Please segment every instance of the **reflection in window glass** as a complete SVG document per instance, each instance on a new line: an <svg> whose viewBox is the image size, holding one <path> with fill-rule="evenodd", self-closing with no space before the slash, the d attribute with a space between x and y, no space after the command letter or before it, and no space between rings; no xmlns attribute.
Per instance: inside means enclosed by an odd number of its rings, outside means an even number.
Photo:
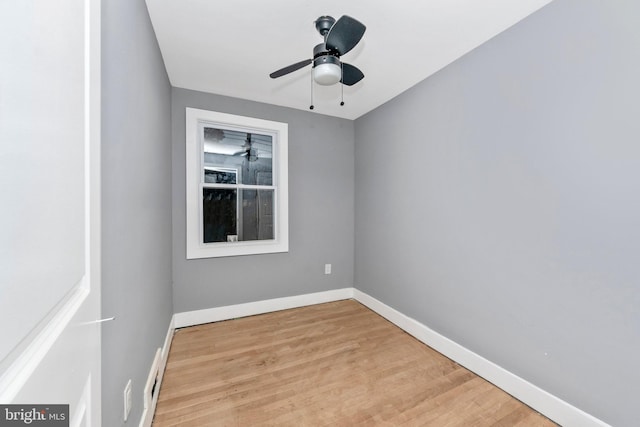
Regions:
<svg viewBox="0 0 640 427"><path fill-rule="evenodd" d="M230 169L214 167L205 167L204 173L205 183L235 184L237 183L237 169Z"/></svg>
<svg viewBox="0 0 640 427"><path fill-rule="evenodd" d="M202 142L203 159L203 243L236 242L262 240L271 240L275 239L274 220L273 152L273 136L219 128L202 122L200 126Z"/></svg>
<svg viewBox="0 0 640 427"><path fill-rule="evenodd" d="M237 189L203 188L203 243L209 243L260 240L269 240L274 239L274 190Z"/></svg>
<svg viewBox="0 0 640 427"><path fill-rule="evenodd" d="M273 170L273 137L269 135L214 128L203 124L201 128L203 141L204 165L205 182L228 183L226 179L231 179L228 175L233 175L232 171L236 171L236 183L246 185L274 185L270 182L257 183L257 177L259 173L266 173L271 174Z"/></svg>
<svg viewBox="0 0 640 427"><path fill-rule="evenodd" d="M244 241L251 240L269 240L274 238L273 213L273 190L242 190L242 231L240 240Z"/></svg>
<svg viewBox="0 0 640 427"><path fill-rule="evenodd" d="M237 236L237 190L233 189L207 188L203 188L203 233L204 243L222 242L233 241L233 236Z"/></svg>

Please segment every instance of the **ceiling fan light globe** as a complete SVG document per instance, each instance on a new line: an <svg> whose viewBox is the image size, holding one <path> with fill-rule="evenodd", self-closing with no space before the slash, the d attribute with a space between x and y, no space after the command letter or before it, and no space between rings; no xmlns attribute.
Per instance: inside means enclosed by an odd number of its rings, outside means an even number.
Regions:
<svg viewBox="0 0 640 427"><path fill-rule="evenodd" d="M325 63L317 65L313 68L313 79L317 84L326 86L335 84L341 81L342 74L342 70L340 65L332 63Z"/></svg>

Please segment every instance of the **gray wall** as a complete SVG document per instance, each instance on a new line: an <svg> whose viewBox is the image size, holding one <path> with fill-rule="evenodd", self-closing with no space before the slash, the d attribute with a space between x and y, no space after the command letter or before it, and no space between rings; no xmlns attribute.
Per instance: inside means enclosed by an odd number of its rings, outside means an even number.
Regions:
<svg viewBox="0 0 640 427"><path fill-rule="evenodd" d="M640 225L640 30L640 3L632 1L557 0L385 105L356 120L356 235L355 286L525 379L614 426L640 426L637 400L640 395Z"/></svg>
<svg viewBox="0 0 640 427"><path fill-rule="evenodd" d="M102 204L103 243L102 254L102 316L116 316L116 320L103 326L103 368L102 373L103 395L103 426L123 426L123 390L128 379L132 379L133 408L127 425L139 425L143 407L143 389L156 349L162 346L172 314L171 271L171 205L170 86L146 9L144 0L110 0L102 2Z"/></svg>
<svg viewBox="0 0 640 427"><path fill-rule="evenodd" d="M297 110L182 89L174 88L172 94L173 192L173 260L174 306L176 312L181 312L349 287L353 286L354 244L354 207L353 203L354 173L354 122ZM289 253L189 260L185 259L185 106L289 123ZM324 263L332 263L332 275L324 275Z"/></svg>

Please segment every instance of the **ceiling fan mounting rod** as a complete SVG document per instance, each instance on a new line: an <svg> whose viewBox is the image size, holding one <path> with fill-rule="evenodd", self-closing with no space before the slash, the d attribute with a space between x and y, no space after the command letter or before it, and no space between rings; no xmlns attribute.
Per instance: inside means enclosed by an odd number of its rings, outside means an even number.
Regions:
<svg viewBox="0 0 640 427"><path fill-rule="evenodd" d="M318 32L326 39L327 35L329 31L336 21L333 17L329 16L320 16L315 22L315 26Z"/></svg>

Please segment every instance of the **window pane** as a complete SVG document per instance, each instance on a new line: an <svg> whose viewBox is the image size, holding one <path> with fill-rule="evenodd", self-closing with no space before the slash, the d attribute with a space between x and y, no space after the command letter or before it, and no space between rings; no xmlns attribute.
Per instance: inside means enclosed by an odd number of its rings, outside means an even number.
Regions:
<svg viewBox="0 0 640 427"><path fill-rule="evenodd" d="M241 241L268 240L274 239L274 190L246 190L206 188L203 191L203 242L208 243ZM238 216L237 207L238 194L240 195L241 205L241 215Z"/></svg>
<svg viewBox="0 0 640 427"><path fill-rule="evenodd" d="M204 182L211 183L236 183L248 185L272 185L271 175L273 168L273 137L268 135L216 128L203 123L200 128L204 153ZM236 182L229 182L232 178Z"/></svg>
<svg viewBox="0 0 640 427"><path fill-rule="evenodd" d="M267 240L274 239L274 233L273 190L242 190L242 210L243 214L242 223L242 240Z"/></svg>
<svg viewBox="0 0 640 427"><path fill-rule="evenodd" d="M233 189L211 189L205 188L203 192L203 242L205 243L233 241L235 235L237 241L237 190Z"/></svg>
<svg viewBox="0 0 640 427"><path fill-rule="evenodd" d="M211 167L205 166L204 173L205 183L237 184L237 171L238 170L234 169L215 167Z"/></svg>

